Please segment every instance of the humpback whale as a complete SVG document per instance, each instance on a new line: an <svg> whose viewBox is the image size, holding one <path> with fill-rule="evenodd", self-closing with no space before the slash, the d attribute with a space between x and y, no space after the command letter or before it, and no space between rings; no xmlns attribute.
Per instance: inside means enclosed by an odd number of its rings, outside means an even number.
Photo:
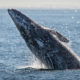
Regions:
<svg viewBox="0 0 80 80"><path fill-rule="evenodd" d="M22 13L17 10L13 9L8 9L8 12L16 26L19 31L21 35L25 41L27 45L34 55L47 67L47 69L59 70L70 69L79 69L80 67L80 60L78 56L69 48L63 43L67 43L65 44L69 43L69 40L61 34L58 32L54 30L45 28L46 27L41 26L32 20L28 17L26 16Z"/></svg>

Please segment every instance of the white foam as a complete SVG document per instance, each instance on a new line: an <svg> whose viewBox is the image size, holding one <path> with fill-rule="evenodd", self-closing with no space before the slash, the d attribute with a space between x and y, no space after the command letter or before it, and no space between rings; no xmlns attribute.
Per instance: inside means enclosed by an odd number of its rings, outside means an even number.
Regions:
<svg viewBox="0 0 80 80"><path fill-rule="evenodd" d="M28 68L41 69L47 69L47 67L37 59L30 65L22 65L15 67L18 69L24 69Z"/></svg>
<svg viewBox="0 0 80 80"><path fill-rule="evenodd" d="M46 69L46 66L41 62L40 62L37 58L31 66L33 68L40 69L41 68Z"/></svg>

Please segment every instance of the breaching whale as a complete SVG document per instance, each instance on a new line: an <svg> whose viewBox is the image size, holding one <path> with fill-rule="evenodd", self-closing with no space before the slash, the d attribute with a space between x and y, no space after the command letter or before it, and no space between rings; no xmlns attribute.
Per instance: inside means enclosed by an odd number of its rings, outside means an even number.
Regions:
<svg viewBox="0 0 80 80"><path fill-rule="evenodd" d="M80 60L78 56L69 48L65 45L64 44L64 43L68 43L70 41L58 32L54 30L48 29L44 28L46 27L40 26L40 25L36 23L28 17L23 14L20 12L14 9L8 9L8 12L15 24L26 43L29 48L36 57L47 67L47 69L61 70L66 69L79 69L80 67Z"/></svg>

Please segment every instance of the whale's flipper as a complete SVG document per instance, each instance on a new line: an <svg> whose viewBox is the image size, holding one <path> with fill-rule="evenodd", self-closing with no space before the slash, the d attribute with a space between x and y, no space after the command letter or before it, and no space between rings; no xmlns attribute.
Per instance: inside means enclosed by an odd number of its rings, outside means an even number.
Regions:
<svg viewBox="0 0 80 80"><path fill-rule="evenodd" d="M58 32L54 30L48 29L50 30L48 30L51 34L56 35L56 36L59 40L63 42L68 43L70 41L68 39Z"/></svg>
<svg viewBox="0 0 80 80"><path fill-rule="evenodd" d="M69 48L62 43L63 42L64 42L68 43L69 41L58 32L53 30L47 29L46 29L43 27L39 25L26 16L20 12L14 9L9 9L8 12L15 24L19 31L21 35L24 39L27 45L34 55L49 69L59 70L68 69L76 69L80 68L80 60L78 56Z"/></svg>

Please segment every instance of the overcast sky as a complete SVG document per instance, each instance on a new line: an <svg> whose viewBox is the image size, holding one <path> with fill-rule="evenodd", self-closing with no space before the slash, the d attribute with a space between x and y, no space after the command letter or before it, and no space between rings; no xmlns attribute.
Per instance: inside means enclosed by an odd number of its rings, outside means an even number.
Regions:
<svg viewBox="0 0 80 80"><path fill-rule="evenodd" d="M62 9L67 8L72 9L70 8L80 9L80 0L0 0L0 8L51 8L49 9L54 8L60 9L58 8Z"/></svg>

